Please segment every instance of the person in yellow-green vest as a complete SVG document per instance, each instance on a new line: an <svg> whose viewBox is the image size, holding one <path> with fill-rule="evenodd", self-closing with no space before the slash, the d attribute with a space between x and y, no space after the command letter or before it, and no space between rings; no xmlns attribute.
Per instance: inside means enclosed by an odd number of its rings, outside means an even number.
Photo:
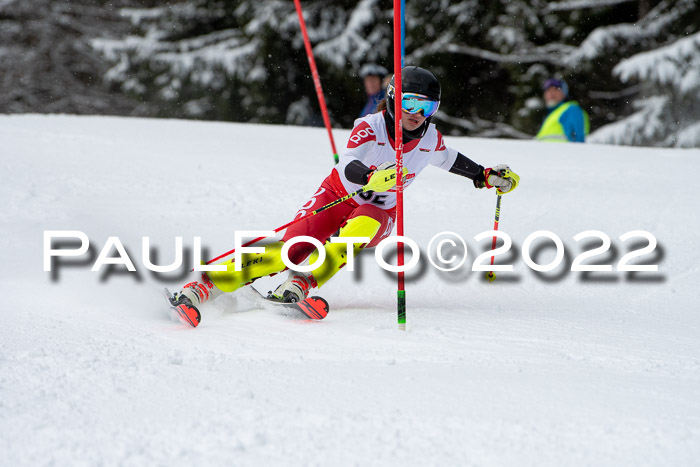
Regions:
<svg viewBox="0 0 700 467"><path fill-rule="evenodd" d="M536 137L540 141L565 142L584 142L589 132L589 119L587 114L576 101L569 100L569 92L567 83L563 80L551 78L545 81L543 86L544 98L548 113Z"/></svg>

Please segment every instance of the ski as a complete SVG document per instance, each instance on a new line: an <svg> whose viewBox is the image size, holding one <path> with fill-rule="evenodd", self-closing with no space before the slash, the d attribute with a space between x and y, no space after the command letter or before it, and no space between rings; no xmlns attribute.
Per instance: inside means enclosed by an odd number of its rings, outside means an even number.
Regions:
<svg viewBox="0 0 700 467"><path fill-rule="evenodd" d="M328 302L323 298L319 296L312 296L298 302L283 302L279 300L263 294L253 287L250 287L260 299L267 303L293 310L300 313L310 319L317 320L321 320L325 318L330 310Z"/></svg>
<svg viewBox="0 0 700 467"><path fill-rule="evenodd" d="M165 297L170 307L177 315L181 321L194 327L198 326L201 320L201 314L186 297L180 297L176 298L167 288L164 288Z"/></svg>
<svg viewBox="0 0 700 467"><path fill-rule="evenodd" d="M254 288L249 287L255 294L259 298L265 303L281 307L293 311L295 315L299 315L312 320L321 320L325 318L329 311L329 304L325 299L319 296L313 296L298 302L283 302L274 298L264 295ZM201 315L198 309L185 297L177 297L165 287L164 294L170 308L179 319L180 321L193 327L197 327L201 320Z"/></svg>

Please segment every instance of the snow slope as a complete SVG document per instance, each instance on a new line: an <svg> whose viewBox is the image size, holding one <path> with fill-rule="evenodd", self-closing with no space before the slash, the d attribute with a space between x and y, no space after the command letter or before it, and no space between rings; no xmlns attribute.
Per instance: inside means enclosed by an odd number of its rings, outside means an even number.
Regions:
<svg viewBox="0 0 700 467"><path fill-rule="evenodd" d="M2 325L0 329L0 465L519 465L696 465L700 454L700 325L698 279L700 224L695 176L700 170L700 151L447 138L447 143L485 165L507 162L523 177L520 188L504 197L500 228L513 238L513 251L496 261L515 265L491 284L470 267L477 253L491 243L472 238L493 226L494 192L473 189L468 181L430 166L406 192L406 233L425 250L432 235L447 230L459 233L470 247L467 263L454 273L440 273L424 261L407 283L408 331L396 330L395 277L381 270L369 253L359 257L356 272L343 271L319 292L331 303L331 314L322 322L296 321L261 307L245 289L203 308L203 322L196 330L167 319L161 288L181 286L187 278L152 275L141 263L141 238L149 235L162 263L173 261L175 236L182 236L187 247L199 235L212 255L231 249L234 230L272 229L287 222L309 197L333 165L323 129L160 120L28 115L0 116L2 228ZM578 232L597 229L612 237L613 250L600 261L614 266L631 247L617 237L638 228L655 234L659 247L641 259L659 265L658 273L587 273L566 271L575 256L601 242L572 240ZM42 271L44 230L80 230L90 237L93 257L51 273ZM538 230L551 230L563 240L567 254L563 267L538 275L520 257L524 238ZM110 235L122 240L139 273L89 270ZM543 247L535 257L543 265L554 257L554 248ZM263 293L277 284L279 277L256 282ZM342 147L349 131L337 130L334 136Z"/></svg>

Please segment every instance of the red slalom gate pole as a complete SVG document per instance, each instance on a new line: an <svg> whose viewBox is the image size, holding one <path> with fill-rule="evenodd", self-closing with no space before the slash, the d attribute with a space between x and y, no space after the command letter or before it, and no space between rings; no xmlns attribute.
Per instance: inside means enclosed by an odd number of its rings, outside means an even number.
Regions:
<svg viewBox="0 0 700 467"><path fill-rule="evenodd" d="M402 36L402 0L394 0L394 85L395 93L394 100L396 159L396 188L397 204L396 208L397 234L400 238L404 236L403 201L403 192L404 188L403 177L403 149L402 126L401 122L402 116L402 56L401 52ZM399 271L397 296L398 326L399 330L406 330L405 275L403 271ZM404 266L404 246L403 242L397 242L398 254L397 260L399 268Z"/></svg>
<svg viewBox="0 0 700 467"><path fill-rule="evenodd" d="M300 0L294 0L295 6L299 20L304 42L305 48L315 87L325 126L327 130L330 141L334 159L336 165L339 161L339 158L332 133L331 125L323 92L313 53L308 36L305 22L303 16Z"/></svg>

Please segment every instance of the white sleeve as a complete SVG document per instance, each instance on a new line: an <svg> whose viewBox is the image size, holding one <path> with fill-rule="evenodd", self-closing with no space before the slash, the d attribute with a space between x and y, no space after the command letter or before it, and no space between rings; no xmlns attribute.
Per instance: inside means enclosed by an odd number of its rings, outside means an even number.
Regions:
<svg viewBox="0 0 700 467"><path fill-rule="evenodd" d="M431 155L430 164L436 166L445 170L449 170L454 164L457 158L458 151L452 148L446 147L441 151L436 151Z"/></svg>
<svg viewBox="0 0 700 467"><path fill-rule="evenodd" d="M449 170L454 164L457 158L458 152L454 149L447 147L445 144L441 133L436 130L437 136L437 143L430 160L430 164L436 166L445 170Z"/></svg>

